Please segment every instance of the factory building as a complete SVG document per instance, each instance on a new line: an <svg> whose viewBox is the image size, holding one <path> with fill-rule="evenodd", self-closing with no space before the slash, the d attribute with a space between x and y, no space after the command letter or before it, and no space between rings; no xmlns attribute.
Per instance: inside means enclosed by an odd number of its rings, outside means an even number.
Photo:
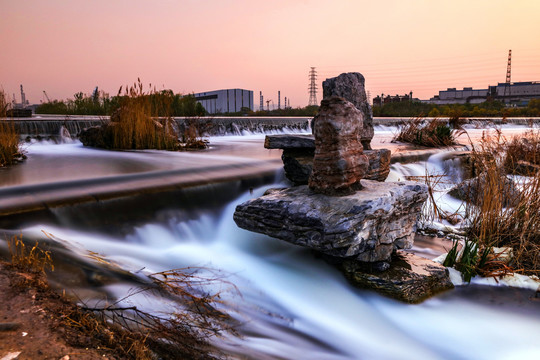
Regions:
<svg viewBox="0 0 540 360"><path fill-rule="evenodd" d="M446 90L439 91L439 95L435 96L426 102L437 104L462 104L471 103L473 104L485 102L488 98L495 100L501 101L508 104L516 106L526 106L531 99L536 99L540 98L540 82L514 82L510 83L499 83L495 86L489 86L485 89L473 89L470 87L466 87L461 90L454 88L449 88Z"/></svg>
<svg viewBox="0 0 540 360"><path fill-rule="evenodd" d="M397 94L394 96L387 95L385 98L383 93L380 97L379 95L374 98L373 99L373 106L382 106L382 105L390 103L407 102L414 100L412 97L412 90L409 94L399 95Z"/></svg>
<svg viewBox="0 0 540 360"><path fill-rule="evenodd" d="M249 108L250 110L254 110L253 97L253 91L242 89L226 89L220 90L197 93L193 94L195 98L205 109L210 114L240 112L242 108Z"/></svg>

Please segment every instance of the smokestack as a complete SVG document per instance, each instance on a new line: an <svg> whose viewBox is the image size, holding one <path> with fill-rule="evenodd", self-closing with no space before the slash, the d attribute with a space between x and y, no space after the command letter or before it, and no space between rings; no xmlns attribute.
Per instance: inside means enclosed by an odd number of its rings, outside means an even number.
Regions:
<svg viewBox="0 0 540 360"><path fill-rule="evenodd" d="M278 91L278 109L282 108L280 106L280 91Z"/></svg>

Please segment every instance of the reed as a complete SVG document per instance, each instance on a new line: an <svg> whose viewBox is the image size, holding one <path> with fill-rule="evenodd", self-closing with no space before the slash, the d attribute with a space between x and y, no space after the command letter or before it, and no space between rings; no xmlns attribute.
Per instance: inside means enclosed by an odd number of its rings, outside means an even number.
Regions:
<svg viewBox="0 0 540 360"><path fill-rule="evenodd" d="M11 265L22 271L32 273L44 273L47 269L54 270L51 255L49 251L43 250L39 246L37 241L34 246L30 247L24 243L21 235L14 235L9 239L8 244L9 251L11 255Z"/></svg>
<svg viewBox="0 0 540 360"><path fill-rule="evenodd" d="M519 178L518 187L521 192L517 195L511 195L514 199L510 205L507 201L509 194L504 193L512 190L506 185L508 168L516 161L508 159L517 156L537 156L526 152L522 154L522 149L516 152L515 145L521 141L516 138L509 142L499 132L495 136L483 138L479 145L473 149L472 154L474 160L483 176L482 201L476 205L471 203L467 204L467 216L469 224L467 230L467 238L479 245L479 249L488 249L494 247L509 247L513 249L513 258L509 265L517 272L528 274L540 274L540 172L529 173L527 177ZM492 253L491 260L496 260Z"/></svg>
<svg viewBox="0 0 540 360"><path fill-rule="evenodd" d="M19 136L12 122L7 121L6 116L9 104L6 96L3 90L0 90L0 167L10 165L17 163L22 156L20 148L20 143Z"/></svg>
<svg viewBox="0 0 540 360"><path fill-rule="evenodd" d="M115 112L111 115L111 122L109 125L110 136L112 140L111 148L116 149L143 149L176 150L179 148L179 143L173 127L173 121L171 115L171 105L173 101L173 96L168 92L157 92L153 89L145 93L140 79L130 87L126 87L124 95L120 96L122 92L122 86L119 91L119 106Z"/></svg>
<svg viewBox="0 0 540 360"><path fill-rule="evenodd" d="M454 145L456 144L456 138L462 130L460 127L454 127L446 121L438 118L430 119L426 119L422 117L418 117L413 119L412 119L403 126L401 128L399 132L392 141L393 142L399 141L427 147L440 147ZM459 124L459 121L454 120L453 124Z"/></svg>

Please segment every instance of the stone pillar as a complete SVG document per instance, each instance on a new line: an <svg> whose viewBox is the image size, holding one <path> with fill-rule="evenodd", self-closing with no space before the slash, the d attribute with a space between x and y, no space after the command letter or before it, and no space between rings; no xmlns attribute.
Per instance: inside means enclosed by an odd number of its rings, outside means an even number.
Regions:
<svg viewBox="0 0 540 360"><path fill-rule="evenodd" d="M363 123L363 114L351 102L339 97L331 97L322 101L319 112L313 120L312 124L315 141L315 152L313 164L313 170L309 179L309 187L315 192L330 195L349 195L362 188L360 181L368 170L369 160L363 153L363 149L359 136Z"/></svg>
<svg viewBox="0 0 540 360"><path fill-rule="evenodd" d="M337 96L342 97L352 103L356 108L362 112L363 116L363 125L360 134L360 140L365 150L371 150L371 141L374 135L372 110L370 105L367 100L365 89L365 80L362 74L355 72L343 73L337 77L326 79L323 83L323 99L326 99L332 96Z"/></svg>

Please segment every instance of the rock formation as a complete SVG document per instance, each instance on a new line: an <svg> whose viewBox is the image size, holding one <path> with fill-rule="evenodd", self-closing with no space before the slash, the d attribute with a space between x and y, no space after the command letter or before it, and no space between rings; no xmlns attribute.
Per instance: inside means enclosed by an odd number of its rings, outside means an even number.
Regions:
<svg viewBox="0 0 540 360"><path fill-rule="evenodd" d="M235 221L239 227L252 231L262 233L298 245L308 247L331 256L353 259L364 262L389 262L394 251L398 249L408 249L412 246L416 222L423 203L427 198L427 189L425 185L412 182L384 183L366 180L362 180L363 189L353 194L339 197L313 193L306 185L282 189L270 189L264 196L250 200L237 206L234 216Z"/></svg>
<svg viewBox="0 0 540 360"><path fill-rule="evenodd" d="M371 107L368 102L365 90L365 80L362 74L355 72L343 73L337 77L326 79L323 83L323 100L335 96L341 97L352 103L356 108L362 112L363 116L363 122L362 129L360 133L360 140L365 150L371 150L371 141L374 135L373 120Z"/></svg>
<svg viewBox="0 0 540 360"><path fill-rule="evenodd" d="M364 125L365 111L369 110L363 86L363 77L356 72L328 80L325 86L325 98L316 117L312 121L313 136L268 136L265 141L265 148L284 148L282 157L288 177L296 184L308 182L309 186L303 185L280 189L270 189L261 197L252 199L237 206L233 219L239 227L264 234L298 245L313 249L338 266L355 285L374 289L382 293L407 302L416 302L431 294L451 286L446 268L406 255L396 255L397 262L392 263L392 257L398 250L411 248L414 240L416 222L427 197L427 185L413 182L381 182L363 179L368 173L377 179L386 178L389 170L390 152L378 150L364 153L364 147L368 147L373 135L366 134ZM357 104L326 92L331 90L342 94L349 90L348 97L356 100Z"/></svg>
<svg viewBox="0 0 540 360"><path fill-rule="evenodd" d="M315 148L315 143L313 135L267 135L265 141L265 148L272 149L283 149L282 158L284 164L285 176L295 185L307 185L312 171ZM391 155L391 151L387 149L378 149L374 150L364 150L363 154L367 156L369 163L364 179L379 181L385 181L390 171Z"/></svg>
<svg viewBox="0 0 540 360"><path fill-rule="evenodd" d="M314 125L313 132L315 139L315 151L312 172L308 182L310 189L318 193L330 195L349 195L362 188L360 182L368 168L369 160L363 153L363 148L358 136L363 124L363 114L351 103L341 97L331 97L322 101L319 112L313 120Z"/></svg>

